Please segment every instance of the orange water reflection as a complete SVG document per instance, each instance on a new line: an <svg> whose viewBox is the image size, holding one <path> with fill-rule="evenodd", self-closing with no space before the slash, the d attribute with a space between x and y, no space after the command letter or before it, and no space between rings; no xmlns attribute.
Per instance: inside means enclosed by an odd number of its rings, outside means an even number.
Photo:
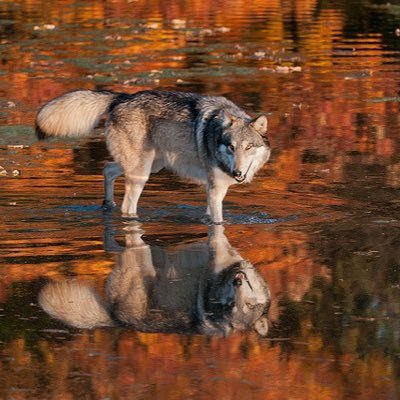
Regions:
<svg viewBox="0 0 400 400"><path fill-rule="evenodd" d="M290 218L272 225L230 225L225 229L230 243L256 266L271 288L273 300L270 317L275 326L269 339L261 339L254 333L234 334L226 338L142 333L125 330L72 331L51 323L38 309L35 297L44 278L59 280L72 275L104 292L104 281L115 265L115 255L103 250L104 222L98 211L78 213L66 206L98 204L101 199L101 166L105 152L95 139L85 143L37 144L31 136L18 133L0 138L0 163L9 173L0 178L0 227L3 233L0 248L0 398L193 398L394 399L398 397L398 337L399 199L400 177L399 50L394 31L400 22L388 5L384 14L375 14L374 2L262 1L88 1L33 1L2 2L0 6L2 51L0 119L4 127L31 126L38 106L62 92L80 87L134 92L141 89L159 87L226 95L251 112L270 112L271 139L274 149L273 160L251 186L233 188L227 198L227 209L234 213L243 210L266 210L271 217ZM182 203L198 207L204 204L203 190L182 183L174 187L164 175L151 181L142 208L176 207ZM169 220L165 224L152 221L144 226L146 234L162 242L206 233L206 227L193 223L181 226ZM21 149L7 146L21 143L28 145ZM14 168L22 172L16 177L10 173ZM121 221L115 217L118 234Z"/></svg>

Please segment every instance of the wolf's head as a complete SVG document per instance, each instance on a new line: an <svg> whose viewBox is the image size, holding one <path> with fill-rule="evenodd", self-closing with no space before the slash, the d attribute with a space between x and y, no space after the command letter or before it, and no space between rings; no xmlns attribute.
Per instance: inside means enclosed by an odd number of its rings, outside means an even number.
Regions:
<svg viewBox="0 0 400 400"><path fill-rule="evenodd" d="M250 182L255 174L268 160L270 156L271 150L267 132L268 128L268 123L266 115L261 115L254 119L238 117L224 110L217 117L221 128L216 136L216 155L218 167L220 168L239 183Z"/></svg>
<svg viewBox="0 0 400 400"><path fill-rule="evenodd" d="M243 260L232 265L221 272L210 277L203 293L204 323L210 328L219 329L227 333L231 330L246 330L253 327L261 336L266 336L268 332L268 323L267 316L269 309L271 299L270 292L268 285L250 262Z"/></svg>

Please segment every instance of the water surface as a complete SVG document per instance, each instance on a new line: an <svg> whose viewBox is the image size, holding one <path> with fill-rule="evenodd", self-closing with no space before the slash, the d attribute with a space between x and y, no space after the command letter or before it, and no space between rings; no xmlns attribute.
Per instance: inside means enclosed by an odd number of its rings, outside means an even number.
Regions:
<svg viewBox="0 0 400 400"><path fill-rule="evenodd" d="M251 1L186 1L56 1L37 1L0 2L0 37L2 61L0 67L0 229L0 399L51 398L142 399L220 398L225 399L395 399L399 397L400 239L400 32L400 4L396 1ZM102 213L102 165L108 157L100 129L88 140L37 142L32 128L37 109L49 99L75 88L104 89L129 92L152 88L190 91L227 96L252 114L268 112L273 157L251 185L232 187L225 201L226 225L222 236L213 242L209 227L201 222L205 207L204 190L165 171L151 177L139 204L140 219L138 223L121 219L118 207L111 215ZM196 299L213 258L216 243L254 266L254 279L270 288L269 331L266 337L253 321L231 330L232 321L216 305L209 330L201 329L195 317L199 304ZM105 287L122 270L137 290L130 311L138 310L129 327L74 328L44 312L38 300L45 287L75 286L89 290L108 304L111 292ZM122 202L123 180L116 185L117 201Z"/></svg>

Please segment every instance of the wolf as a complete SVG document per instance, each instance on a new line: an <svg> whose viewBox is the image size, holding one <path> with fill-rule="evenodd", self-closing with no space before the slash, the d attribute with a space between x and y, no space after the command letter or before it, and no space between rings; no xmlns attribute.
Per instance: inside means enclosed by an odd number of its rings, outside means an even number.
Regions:
<svg viewBox="0 0 400 400"><path fill-rule="evenodd" d="M109 233L105 235L106 248L119 251L119 255L115 266L107 279L105 300L88 284L74 280L48 282L39 293L39 304L46 313L72 327L84 329L121 326L129 327L142 332L153 332L226 336L235 331L255 330L261 336L267 336L269 327L268 314L271 301L270 289L267 283L250 262L242 258L236 249L230 245L224 233L224 225L210 225L209 230L208 242L199 241L171 246L149 245L142 239L143 231L137 222L132 224L125 238L125 247L119 246Z"/></svg>
<svg viewBox="0 0 400 400"><path fill-rule="evenodd" d="M247 113L225 97L219 96L205 96L193 93L146 90L131 94L100 90L76 90L62 95L45 104L39 111L36 118L36 128L37 136L42 139L48 136L76 137L89 135L103 117L105 117L105 136L107 147L114 161L104 164L104 195L103 208L109 209L115 206L114 197L114 181L121 175L125 175L125 193L121 208L122 214L129 217L137 217L137 204L145 184L151 174L166 168L182 177L205 185L207 194L207 209L206 214L213 223L223 223L223 200L229 187L236 183L248 183L269 159L271 151L268 135L268 121L264 113L255 118L250 117Z"/></svg>

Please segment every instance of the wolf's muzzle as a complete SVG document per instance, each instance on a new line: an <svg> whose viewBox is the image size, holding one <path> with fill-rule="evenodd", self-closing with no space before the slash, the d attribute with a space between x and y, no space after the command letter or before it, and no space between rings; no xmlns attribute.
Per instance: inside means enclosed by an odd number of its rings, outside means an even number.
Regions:
<svg viewBox="0 0 400 400"><path fill-rule="evenodd" d="M235 180L239 183L243 182L245 180L246 176L246 174L242 175L242 172L240 170L234 169L236 170L233 170L232 174Z"/></svg>

